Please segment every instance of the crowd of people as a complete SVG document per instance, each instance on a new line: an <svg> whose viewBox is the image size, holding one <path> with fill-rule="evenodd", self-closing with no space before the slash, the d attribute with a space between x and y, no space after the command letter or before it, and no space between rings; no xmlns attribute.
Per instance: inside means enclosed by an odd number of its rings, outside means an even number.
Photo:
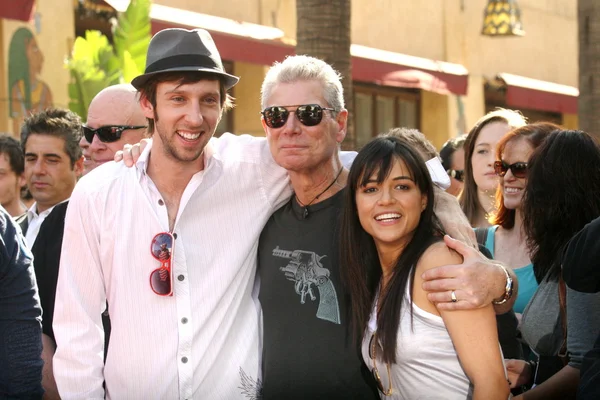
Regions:
<svg viewBox="0 0 600 400"><path fill-rule="evenodd" d="M509 399L597 399L600 381L600 275L597 263L600 204L600 145L591 135L545 122L528 123L518 111L500 109L487 114L466 134L448 141L439 152L418 129L397 128L381 133L357 152L341 152L348 121L340 75L325 61L302 55L291 56L269 68L261 89L261 120L266 138L229 134L213 137L221 117L234 103L228 92L240 79L226 72L210 34L203 30L165 29L154 36L148 49L146 70L131 83L104 88L91 102L85 124L72 112L52 107L27 117L20 129L21 143L7 135L0 137L0 255L0 399L178 398L183 399ZM21 194L25 185L34 202L26 205Z"/></svg>

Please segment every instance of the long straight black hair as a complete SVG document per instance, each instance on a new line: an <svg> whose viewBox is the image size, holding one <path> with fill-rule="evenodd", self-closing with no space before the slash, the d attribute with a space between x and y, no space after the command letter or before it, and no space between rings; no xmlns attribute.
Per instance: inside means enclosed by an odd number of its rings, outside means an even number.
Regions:
<svg viewBox="0 0 600 400"><path fill-rule="evenodd" d="M401 312L401 307L407 285L410 285L411 293L415 268L418 261L426 249L434 242L441 239L442 230L433 212L434 198L433 185L425 163L420 154L405 141L396 137L377 137L363 147L355 159L350 170L341 223L340 261L342 278L350 296L352 311L352 325L355 339L360 341L366 329L375 296L382 274L381 265L373 238L364 230L359 221L356 203L356 193L376 173L378 183L383 182L392 170L395 161L402 160L410 171L412 178L421 192L427 196L427 203L411 240L396 261L388 286L379 296L379 311L377 317L378 334L383 350L383 362L395 363L397 336Z"/></svg>
<svg viewBox="0 0 600 400"><path fill-rule="evenodd" d="M545 277L552 281L558 281L561 269L561 260L564 249L571 237L587 224L600 215L600 146L592 136L583 131L555 130L545 140L531 155L528 165L528 179L522 202L523 224L536 279L540 283Z"/></svg>

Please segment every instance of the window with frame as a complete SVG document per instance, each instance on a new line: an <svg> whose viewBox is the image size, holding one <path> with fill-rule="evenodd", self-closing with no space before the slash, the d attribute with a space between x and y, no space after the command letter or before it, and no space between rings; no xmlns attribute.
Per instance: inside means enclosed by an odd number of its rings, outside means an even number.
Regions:
<svg viewBox="0 0 600 400"><path fill-rule="evenodd" d="M419 129L419 113L420 95L418 89L400 89L356 83L355 81L354 86L354 121L357 150L361 148L374 137L395 127L403 127Z"/></svg>

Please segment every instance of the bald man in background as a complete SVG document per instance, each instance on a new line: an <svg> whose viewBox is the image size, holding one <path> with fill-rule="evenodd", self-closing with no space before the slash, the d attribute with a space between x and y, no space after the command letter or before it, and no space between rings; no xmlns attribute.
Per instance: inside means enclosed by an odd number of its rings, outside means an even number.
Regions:
<svg viewBox="0 0 600 400"><path fill-rule="evenodd" d="M88 111L87 122L84 126L84 137L80 143L82 150L89 142L89 146L86 150L89 154L91 161L88 165L90 170L108 161L113 161L115 152L123 149L124 144L133 144L137 143L146 136L146 121L138 102L136 89L129 84L120 84L107 87L96 95L90 104Z"/></svg>

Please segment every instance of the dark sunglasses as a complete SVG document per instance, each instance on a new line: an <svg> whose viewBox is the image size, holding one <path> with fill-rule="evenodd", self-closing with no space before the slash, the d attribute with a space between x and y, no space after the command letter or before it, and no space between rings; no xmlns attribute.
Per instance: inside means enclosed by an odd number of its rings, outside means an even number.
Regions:
<svg viewBox="0 0 600 400"><path fill-rule="evenodd" d="M126 130L133 129L144 129L148 127L146 126L115 125L104 126L94 129L87 126L83 125L83 132L85 137L87 141L91 144L95 135L97 135L100 141L106 143L111 143L117 141L121 138L122 133Z"/></svg>
<svg viewBox="0 0 600 400"><path fill-rule="evenodd" d="M150 278L150 284L151 288L157 295L164 296L171 296L173 292L172 283L172 275L171 262L173 255L173 250L174 238L172 234L168 232L156 234L151 243L151 254L161 263L160 267L152 271Z"/></svg>
<svg viewBox="0 0 600 400"><path fill-rule="evenodd" d="M387 389L385 389L378 370L376 364L376 349L379 348L383 352L376 337L376 332L373 332L369 344L369 356L372 362L372 374L379 390L382 394L386 396L390 396L393 392L390 370L390 364L386 362L387 369L388 381L388 385Z"/></svg>
<svg viewBox="0 0 600 400"><path fill-rule="evenodd" d="M513 176L520 179L526 178L527 174L527 162L517 162L510 165L503 161L494 161L494 169L497 176L504 177L510 168Z"/></svg>
<svg viewBox="0 0 600 400"><path fill-rule="evenodd" d="M464 170L456 170L450 169L446 171L450 177L455 179L461 182L463 182L464 178Z"/></svg>
<svg viewBox="0 0 600 400"><path fill-rule="evenodd" d="M335 111L333 108L326 108L316 104L306 104L308 105L286 106L274 106L265 108L261 113L263 115L266 125L270 128L279 128L284 126L289 116L290 112L286 107L297 107L294 112L299 121L306 126L317 126L322 120L324 110Z"/></svg>

